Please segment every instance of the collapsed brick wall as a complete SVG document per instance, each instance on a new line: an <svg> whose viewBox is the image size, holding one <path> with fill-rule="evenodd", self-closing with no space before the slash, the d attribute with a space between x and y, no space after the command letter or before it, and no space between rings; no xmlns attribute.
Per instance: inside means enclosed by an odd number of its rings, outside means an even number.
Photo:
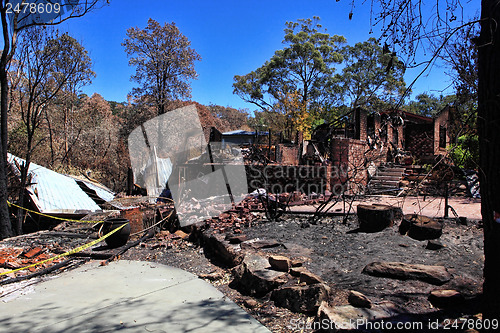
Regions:
<svg viewBox="0 0 500 333"><path fill-rule="evenodd" d="M368 178L367 168L372 163L378 166L387 161L387 146L384 146L383 149L370 149L365 141L345 138L336 138L331 144L331 155L332 159L331 164L334 169L345 171L344 174L346 177L331 178L331 188L334 189L343 183L344 190L351 192L357 192L362 191L367 184Z"/></svg>
<svg viewBox="0 0 500 333"><path fill-rule="evenodd" d="M295 145L283 144L278 144L276 148L276 162L283 165L298 165L299 163L299 146Z"/></svg>
<svg viewBox="0 0 500 333"><path fill-rule="evenodd" d="M321 194L331 190L330 184L335 183L340 183L341 170L337 170L331 166L283 165L272 164L267 165L253 164L244 166L247 178L248 194L260 188L263 188L272 193L290 193L296 191L300 191L306 194L316 193ZM205 169L203 173L207 175L212 172L210 166L201 167L199 166L186 168L182 172L182 177L193 185L199 184L197 193L202 194L202 189L207 188L207 197L211 193L225 193L226 189L225 183L220 181L220 178L215 177L207 184L202 183L204 180L199 178L199 169ZM233 174L231 167L238 168L242 165L224 165L227 175ZM218 171L222 165L214 165L215 171Z"/></svg>

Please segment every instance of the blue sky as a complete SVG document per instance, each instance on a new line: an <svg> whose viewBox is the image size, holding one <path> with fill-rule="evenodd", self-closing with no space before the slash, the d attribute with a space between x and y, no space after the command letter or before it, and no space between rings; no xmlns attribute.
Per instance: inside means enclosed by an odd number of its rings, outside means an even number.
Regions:
<svg viewBox="0 0 500 333"><path fill-rule="evenodd" d="M90 86L84 87L83 91L89 95L97 92L107 100L126 101L126 97L136 83L130 81L130 76L136 70L128 65L128 60L121 44L126 36L126 30L132 26L142 28L146 26L148 18L153 18L162 24L166 22L175 22L183 34L191 41L191 45L202 57L202 61L195 64L199 79L192 81L192 100L205 104L211 103L254 110L254 106L244 102L232 92L233 75L243 75L259 67L273 55L275 51L282 48L283 31L286 21L295 21L301 18L320 17L322 26L331 34L343 35L351 45L377 35L378 30L374 29L374 34L370 36L369 5L364 5L359 0L352 20L348 19L351 1L317 0L288 1L276 0L231 0L186 0L182 1L122 0L112 0L110 4L81 18L70 20L60 26L60 30L67 31L87 48L94 63L93 68L97 75ZM444 69L435 67L430 76L421 78L414 88L414 94L426 91L439 95L438 91L451 84L443 74ZM418 73L409 71L405 78L408 85Z"/></svg>

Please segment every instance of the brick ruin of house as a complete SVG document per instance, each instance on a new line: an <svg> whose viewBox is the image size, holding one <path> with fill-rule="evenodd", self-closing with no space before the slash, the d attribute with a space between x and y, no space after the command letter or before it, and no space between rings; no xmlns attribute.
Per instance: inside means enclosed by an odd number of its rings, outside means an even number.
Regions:
<svg viewBox="0 0 500 333"><path fill-rule="evenodd" d="M379 166L389 163L408 165L415 163L425 164L434 162L439 156L443 156L450 141L449 134L449 120L451 107L446 107L433 118L414 114L399 110L368 114L366 110L359 108L355 110L341 122L333 125L321 125L313 134L311 140L303 140L300 132L293 142L285 143L281 140L271 140L269 132L262 133L242 132L235 136L235 130L226 134L212 129L211 142L231 143L231 139L237 137L239 146L244 140L240 135L255 135L243 149L248 154L258 154L258 160L245 161L249 193L259 188L265 188L274 193L300 191L307 194L345 191L352 193L364 190L371 176ZM213 171L217 171L223 165L211 162ZM197 175L185 175L188 180Z"/></svg>
<svg viewBox="0 0 500 333"><path fill-rule="evenodd" d="M247 173L249 180L249 191L255 190L260 185L266 185L271 191L281 189L287 191L300 190L306 193L310 192L323 193L327 190L337 192L341 188L350 192L357 192L366 186L369 180L369 175L378 167L387 163L392 163L404 165L433 163L441 156L446 155L446 147L450 144L449 127L450 107L446 107L434 117L426 117L399 110L370 114L364 109L355 109L348 123L338 128L329 128L325 125L325 130L317 136L308 141L298 140L299 144L279 143L275 145L274 153L275 163L247 166ZM317 155L323 155L322 159L312 158Z"/></svg>

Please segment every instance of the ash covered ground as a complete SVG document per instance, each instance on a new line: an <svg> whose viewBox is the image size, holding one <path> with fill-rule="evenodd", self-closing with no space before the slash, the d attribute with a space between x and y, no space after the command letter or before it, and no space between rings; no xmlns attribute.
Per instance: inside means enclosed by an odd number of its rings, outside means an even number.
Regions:
<svg viewBox="0 0 500 333"><path fill-rule="evenodd" d="M308 216L293 216L287 215L277 221L271 222L262 217L253 222L250 227L242 227L242 235L249 239L269 240L280 245L269 248L260 249L261 254L280 254L299 261L308 269L322 278L333 289L329 302L332 306L348 304L347 297L349 289L362 292L374 302L391 301L408 314L407 320L452 319L472 316L480 312L479 301L481 291L483 260L483 230L477 222L470 222L466 225L457 224L454 219L444 220L443 233L439 241L445 246L438 250L426 249L427 241L418 241L398 233L399 220L391 227L376 233L355 232L358 227L357 217L353 216L344 221L342 217L328 217L315 224L308 223ZM203 277L274 332L297 332L289 323L299 321L312 322L313 316L297 313L275 306L268 296L254 298L243 295L231 287L232 274L230 269L206 254L203 248L195 243L180 239L167 242L160 240L160 247L158 237L130 250L121 258L136 260L148 260L181 268ZM361 273L367 264L378 261L402 262L411 264L442 265L454 276L452 280L440 286L419 281L374 277ZM468 299L463 306L448 311L433 307L428 299L429 293L436 289L456 289ZM313 332L306 328L303 332Z"/></svg>
<svg viewBox="0 0 500 333"><path fill-rule="evenodd" d="M385 261L445 266L454 278L439 289L455 289L467 296L472 297L480 293L481 288L483 261L483 230L475 223L471 223L467 226L457 224L453 219L444 222L443 235L439 238L444 247L438 250L426 249L427 241L418 241L406 236L402 236L398 231L398 224L377 233L352 232L358 228L357 217L350 217L345 224L341 218L329 218L318 224L314 225L304 223L305 217L291 217L278 222L262 222L246 230L247 238L275 239L284 245L280 247L266 250L302 260L305 266L336 288L357 290L375 300L390 300L412 313L424 313L433 310L427 298L430 291L438 287L424 282L410 280L402 281L388 278L374 277L362 273L364 267L371 262Z"/></svg>

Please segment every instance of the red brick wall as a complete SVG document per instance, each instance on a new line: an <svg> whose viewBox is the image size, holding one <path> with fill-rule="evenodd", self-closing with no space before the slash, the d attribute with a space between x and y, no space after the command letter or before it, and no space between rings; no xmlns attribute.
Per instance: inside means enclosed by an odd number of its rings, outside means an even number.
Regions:
<svg viewBox="0 0 500 333"><path fill-rule="evenodd" d="M287 165L298 165L299 163L299 146L297 145L292 145L278 144L276 150L277 148L277 154L276 161L278 164Z"/></svg>
<svg viewBox="0 0 500 333"><path fill-rule="evenodd" d="M331 178L331 187L334 188L337 184L349 181L345 189L351 192L355 192L359 189L356 187L362 187L366 186L368 178L367 169L368 165L373 161L377 166L386 161L387 155L387 147L384 147L384 149L370 150L368 145L363 141L352 139L339 138L334 140L331 145L332 166L338 170L342 170L347 171L348 178Z"/></svg>
<svg viewBox="0 0 500 333"><path fill-rule="evenodd" d="M434 156L434 124L407 124L406 127L405 140L406 150L410 152L413 157L420 159L428 159Z"/></svg>
<svg viewBox="0 0 500 333"><path fill-rule="evenodd" d="M362 141L366 141L367 139L367 111L363 109L358 109L359 111L359 139Z"/></svg>

